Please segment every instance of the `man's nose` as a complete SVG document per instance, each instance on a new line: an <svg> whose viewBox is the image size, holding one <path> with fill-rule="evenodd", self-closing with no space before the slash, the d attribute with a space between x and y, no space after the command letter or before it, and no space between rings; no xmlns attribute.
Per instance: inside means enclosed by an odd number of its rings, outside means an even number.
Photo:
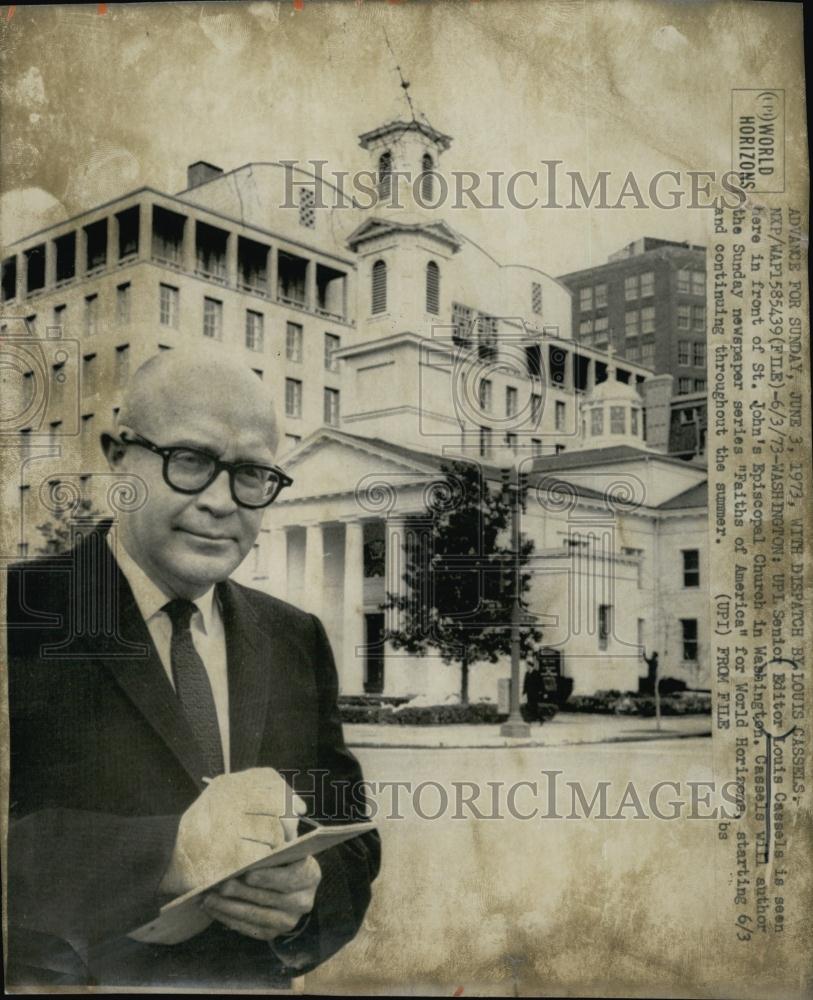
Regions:
<svg viewBox="0 0 813 1000"><path fill-rule="evenodd" d="M197 496L197 505L207 509L213 513L220 516L233 512L238 507L231 494L229 475L227 469L222 469L206 489Z"/></svg>

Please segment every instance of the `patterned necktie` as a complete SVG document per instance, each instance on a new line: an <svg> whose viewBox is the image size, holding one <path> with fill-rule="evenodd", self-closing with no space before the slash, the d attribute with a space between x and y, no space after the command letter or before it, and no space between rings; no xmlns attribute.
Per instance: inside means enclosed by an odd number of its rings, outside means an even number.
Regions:
<svg viewBox="0 0 813 1000"><path fill-rule="evenodd" d="M207 776L213 777L224 772L223 752L214 698L208 675L203 662L194 645L190 629L190 621L197 608L193 602L178 597L162 607L172 622L171 653L171 664L175 690L182 709L193 730L207 766Z"/></svg>

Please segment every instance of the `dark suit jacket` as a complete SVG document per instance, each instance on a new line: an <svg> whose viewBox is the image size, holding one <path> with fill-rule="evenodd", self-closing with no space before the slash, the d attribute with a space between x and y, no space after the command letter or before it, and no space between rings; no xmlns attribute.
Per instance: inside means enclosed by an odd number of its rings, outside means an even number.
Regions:
<svg viewBox="0 0 813 1000"><path fill-rule="evenodd" d="M322 877L311 917L298 937L275 946L284 963L270 946L215 924L188 942L173 946L142 945L125 934L154 916L163 902L157 890L169 861L181 815L203 789L204 765L130 589L108 549L103 530L89 534L71 554L20 565L9 571L8 622L11 775L8 874L9 924L9 983L201 986L235 988L279 986L325 960L355 936L367 908L380 857L379 837L369 833L319 855ZM232 771L266 765L284 773L320 823L363 819L363 796L346 793L362 776L357 762L344 744L337 706L337 676L328 641L318 619L267 595L229 581L218 585L227 645Z"/></svg>

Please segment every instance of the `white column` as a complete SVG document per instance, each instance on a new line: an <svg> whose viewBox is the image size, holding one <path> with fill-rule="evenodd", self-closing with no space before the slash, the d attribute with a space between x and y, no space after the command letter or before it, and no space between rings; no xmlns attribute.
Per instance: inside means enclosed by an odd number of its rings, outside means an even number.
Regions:
<svg viewBox="0 0 813 1000"><path fill-rule="evenodd" d="M310 258L307 263L306 276L305 299L305 307L311 311L315 310L317 304L316 281L316 261Z"/></svg>
<svg viewBox="0 0 813 1000"><path fill-rule="evenodd" d="M278 251L276 245L272 245L269 251L268 264L269 296L272 301L276 301L278 292Z"/></svg>
<svg viewBox="0 0 813 1000"><path fill-rule="evenodd" d="M183 229L182 244L182 267L185 272L193 274L196 266L196 247L195 243L196 235L196 222L193 217L189 216L185 220Z"/></svg>
<svg viewBox="0 0 813 1000"><path fill-rule="evenodd" d="M404 590L403 576L406 568L405 535L405 523L403 519L390 517L385 520L385 537L386 541L385 560L385 592L399 594ZM384 666L384 692L393 691L393 680L397 681L397 675L404 667L404 659L407 654L402 650L398 650L388 641L385 645ZM394 610L385 611L385 628L396 628L399 624L400 611Z"/></svg>
<svg viewBox="0 0 813 1000"><path fill-rule="evenodd" d="M226 247L226 278L229 286L236 288L238 281L238 234L235 232L229 232Z"/></svg>
<svg viewBox="0 0 813 1000"><path fill-rule="evenodd" d="M152 253L152 204L148 201L144 201L139 204L139 226L138 249L138 258L141 260L147 260L151 259Z"/></svg>
<svg viewBox="0 0 813 1000"><path fill-rule="evenodd" d="M306 529L306 539L303 602L306 610L320 617L322 611L324 566L324 550L322 524L309 524Z"/></svg>
<svg viewBox="0 0 813 1000"><path fill-rule="evenodd" d="M285 527L270 528L268 536L269 540L266 569L268 578L268 588L271 594L283 600L287 599L288 595L287 539L287 532Z"/></svg>
<svg viewBox="0 0 813 1000"><path fill-rule="evenodd" d="M365 656L363 646L365 639L363 604L364 559L363 554L363 523L358 521L345 523L343 607L343 638L342 661L340 669L341 691L347 694L363 694Z"/></svg>

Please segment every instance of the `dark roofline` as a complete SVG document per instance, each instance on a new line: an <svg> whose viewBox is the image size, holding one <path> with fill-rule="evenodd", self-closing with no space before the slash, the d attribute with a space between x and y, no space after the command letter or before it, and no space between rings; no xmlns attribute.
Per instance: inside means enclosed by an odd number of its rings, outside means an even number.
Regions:
<svg viewBox="0 0 813 1000"><path fill-rule="evenodd" d="M656 255L669 257L680 254L701 254L705 257L706 249L693 246L662 246L653 248L635 255L607 261L576 270L559 276L559 280L566 283L569 279L573 279L599 271L611 269L620 269L634 261L645 260L650 260Z"/></svg>
<svg viewBox="0 0 813 1000"><path fill-rule="evenodd" d="M405 122L398 119L380 126L374 129L359 135L359 145L366 150L372 142L395 131L417 131L436 142L444 151L451 145L452 137L440 132L427 123L420 122L414 119L410 122Z"/></svg>

